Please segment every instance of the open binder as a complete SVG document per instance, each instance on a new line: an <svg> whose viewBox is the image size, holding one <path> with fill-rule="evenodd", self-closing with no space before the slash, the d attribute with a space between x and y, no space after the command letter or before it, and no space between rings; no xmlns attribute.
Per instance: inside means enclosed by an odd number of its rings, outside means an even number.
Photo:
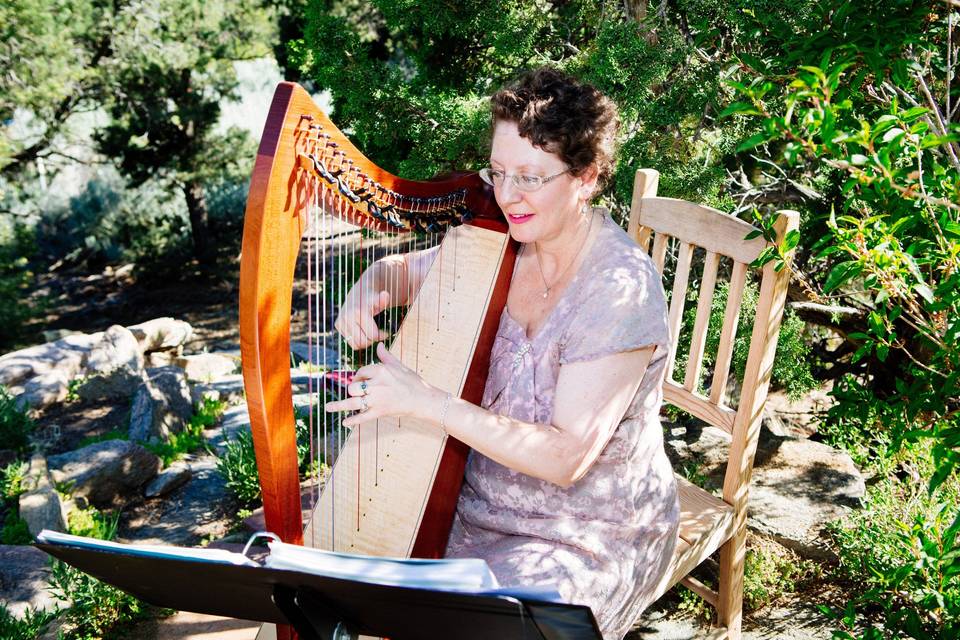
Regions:
<svg viewBox="0 0 960 640"><path fill-rule="evenodd" d="M324 552L274 543L270 552L278 554L273 567L260 565L243 554L214 550L120 544L45 531L38 536L37 548L81 570L156 606L229 617L292 625L302 640L348 638L362 635L388 637L392 640L462 640L602 640L589 606L564 604L541 589L500 589L483 578L482 561L400 560ZM285 569L294 562L304 562L305 570ZM310 562L309 554L316 551L317 563Z"/></svg>

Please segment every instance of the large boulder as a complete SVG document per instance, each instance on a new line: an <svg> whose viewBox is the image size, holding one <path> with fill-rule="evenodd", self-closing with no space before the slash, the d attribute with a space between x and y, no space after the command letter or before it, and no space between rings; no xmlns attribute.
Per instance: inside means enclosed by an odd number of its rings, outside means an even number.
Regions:
<svg viewBox="0 0 960 640"><path fill-rule="evenodd" d="M144 360L135 337L128 329L119 325L113 325L106 330L101 339L86 355L84 362L86 380L77 393L86 400L114 399L129 398L141 378Z"/></svg>
<svg viewBox="0 0 960 640"><path fill-rule="evenodd" d="M866 492L865 481L848 454L822 443L801 439L771 437L758 450L754 474L750 489L749 508L749 523L753 529L768 536L805 557L821 560L831 559L833 555L827 550L822 534L827 524L843 517L850 509L859 507Z"/></svg>
<svg viewBox="0 0 960 640"><path fill-rule="evenodd" d="M192 476L192 470L189 464L183 463L176 463L165 469L145 487L144 493L145 497L150 498L160 497L168 494L182 486L191 480Z"/></svg>
<svg viewBox="0 0 960 640"><path fill-rule="evenodd" d="M189 323L169 317L161 317L128 327L137 340L142 353L157 351L178 350L192 337L193 329Z"/></svg>
<svg viewBox="0 0 960 640"><path fill-rule="evenodd" d="M12 387L11 390L16 396L18 406L23 409L41 409L64 400L69 392L69 384L74 378L78 369L68 365L61 369L54 369L33 377L26 381L22 386Z"/></svg>
<svg viewBox="0 0 960 640"><path fill-rule="evenodd" d="M201 382L211 382L234 374L238 368L239 360L233 357L216 353L202 353L180 357L176 359L175 364L183 369L188 379Z"/></svg>
<svg viewBox="0 0 960 640"><path fill-rule="evenodd" d="M19 496L19 515L26 522L31 535L36 536L44 529L56 531L66 531L65 516L60 499L49 478L46 461L42 455L36 453L31 460L26 483L26 491Z"/></svg>
<svg viewBox="0 0 960 640"><path fill-rule="evenodd" d="M35 376L45 374L57 369L67 371L70 379L80 371L84 354L88 352L102 337L102 332L90 335L82 334L70 335L57 340L8 353L0 356L0 384L7 386L19 384Z"/></svg>
<svg viewBox="0 0 960 640"><path fill-rule="evenodd" d="M805 557L817 560L826 560L832 557L821 534L827 524L844 516L852 508L858 507L865 492L865 482L849 455L824 444L805 439L779 437L763 428L761 432L750 488L748 506L748 524L752 529L769 537ZM722 486L729 454L730 437L720 429L694 426L682 427L666 424L665 438L667 451L676 472L701 479L703 488L717 492Z"/></svg>
<svg viewBox="0 0 960 640"><path fill-rule="evenodd" d="M146 378L137 388L132 401L129 429L129 438L135 442L159 442L167 440L171 434L183 431L193 412L191 393L184 370L172 366L146 370Z"/></svg>
<svg viewBox="0 0 960 640"><path fill-rule="evenodd" d="M97 508L107 508L123 504L131 495L139 494L141 487L154 478L160 472L161 462L157 456L136 443L120 440L109 440L90 445L67 453L49 457L47 461L53 482L67 484L75 495L86 499Z"/></svg>

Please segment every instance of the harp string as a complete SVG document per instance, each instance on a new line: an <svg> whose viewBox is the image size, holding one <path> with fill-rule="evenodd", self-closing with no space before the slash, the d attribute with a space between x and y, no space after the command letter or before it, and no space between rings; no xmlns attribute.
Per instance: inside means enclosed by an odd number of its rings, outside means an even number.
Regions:
<svg viewBox="0 0 960 640"><path fill-rule="evenodd" d="M310 125L298 153L307 183L309 241L306 246L308 363L306 431L309 435L311 488L307 495L312 508L321 503L322 484L332 478L331 470L349 435L336 414L326 414L325 403L346 391L347 372L354 371L371 354L354 352L340 338L332 325L346 295L367 268L390 248L406 253L440 245L434 258L439 258L435 316L437 332L443 321L443 290L456 289L458 232L453 239L453 265L444 265L443 230L450 224L456 225L466 217L466 190L437 197L418 197L397 193L369 179L318 125ZM350 495L336 495L338 482L330 484L329 509L311 528L308 544L344 551L345 526L361 531L368 488L380 486L382 456L390 456L390 445L395 435L392 425L402 428L400 420L378 420L356 426L355 492ZM424 312L434 317L433 309L423 309L420 295L414 301L416 322L406 339L398 330L408 310L395 306L395 298L377 319L384 333L393 335L400 358L420 374L424 372L424 345L434 340L421 333ZM392 267L384 284L394 297L411 275L422 278L423 274L410 274ZM362 286L359 290L361 308L379 298L379 293ZM385 439L384 427L389 426L391 435ZM407 301L416 291L405 291Z"/></svg>

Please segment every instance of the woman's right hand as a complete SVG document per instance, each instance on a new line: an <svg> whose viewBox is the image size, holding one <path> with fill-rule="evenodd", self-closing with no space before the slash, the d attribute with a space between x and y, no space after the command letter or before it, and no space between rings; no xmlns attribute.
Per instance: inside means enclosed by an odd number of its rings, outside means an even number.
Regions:
<svg viewBox="0 0 960 640"><path fill-rule="evenodd" d="M375 316L390 306L390 293L385 290L373 295L368 291L363 291L361 285L351 290L340 309L339 313L334 325L352 349L361 349L389 338L389 334L380 330L375 321Z"/></svg>

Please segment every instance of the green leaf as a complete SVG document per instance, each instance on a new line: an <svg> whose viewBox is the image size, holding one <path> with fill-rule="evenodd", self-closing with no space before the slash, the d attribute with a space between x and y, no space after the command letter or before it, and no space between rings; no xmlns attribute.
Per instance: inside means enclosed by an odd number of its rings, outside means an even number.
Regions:
<svg viewBox="0 0 960 640"><path fill-rule="evenodd" d="M913 288L928 304L934 304L934 294L929 286L923 283L915 284Z"/></svg>
<svg viewBox="0 0 960 640"><path fill-rule="evenodd" d="M903 121L909 122L918 118L930 111L928 108L917 106L918 107L913 107L903 112L900 116Z"/></svg>
<svg viewBox="0 0 960 640"><path fill-rule="evenodd" d="M840 262L832 268L827 277L824 287L824 292L828 293L834 290L846 282L860 274L862 271L862 266L859 261L853 260Z"/></svg>
<svg viewBox="0 0 960 640"><path fill-rule="evenodd" d="M757 238L763 234L762 230L754 229L747 234L744 238L744 240L751 240Z"/></svg>
<svg viewBox="0 0 960 640"><path fill-rule="evenodd" d="M881 343L876 345L876 356L881 362L885 362L888 356L889 352L889 346Z"/></svg>
<svg viewBox="0 0 960 640"><path fill-rule="evenodd" d="M734 102L725 108L718 116L718 120L733 115L762 115L761 113L753 104L745 102Z"/></svg>
<svg viewBox="0 0 960 640"><path fill-rule="evenodd" d="M787 233L784 239L782 249L783 253L787 253L793 249L798 245L800 238L800 234L798 230L794 229Z"/></svg>
<svg viewBox="0 0 960 640"><path fill-rule="evenodd" d="M736 148L736 152L740 152L752 149L766 142L770 139L770 135L765 132L752 135L745 140Z"/></svg>
<svg viewBox="0 0 960 640"><path fill-rule="evenodd" d="M941 146L948 143L960 140L960 135L953 133L946 135L927 134L922 140L920 145L921 149L926 149Z"/></svg>

